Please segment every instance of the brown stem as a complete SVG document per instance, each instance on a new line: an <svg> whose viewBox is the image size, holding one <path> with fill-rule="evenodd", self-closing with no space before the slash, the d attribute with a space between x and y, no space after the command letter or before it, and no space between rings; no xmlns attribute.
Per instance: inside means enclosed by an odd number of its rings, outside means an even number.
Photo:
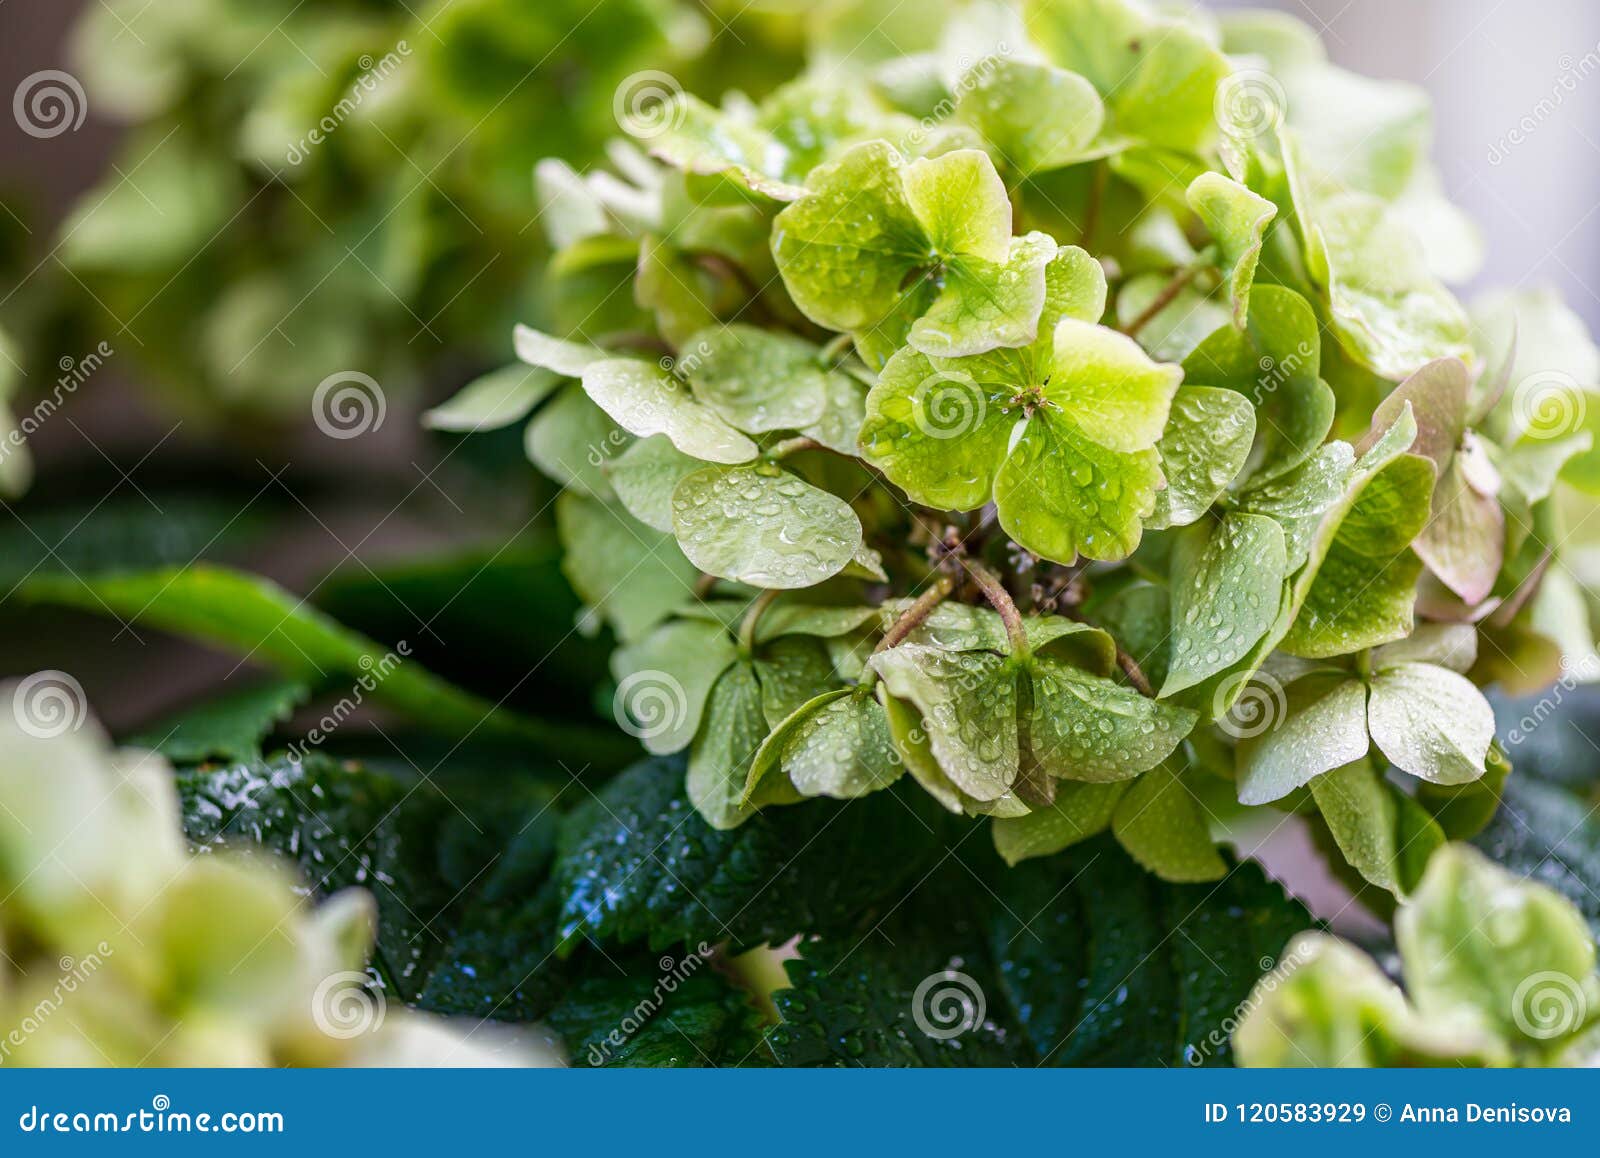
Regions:
<svg viewBox="0 0 1600 1158"><path fill-rule="evenodd" d="M874 654L887 650L897 645L926 620L929 616L950 593L955 583L950 575L940 575L932 586L926 590L909 606L886 632L874 649Z"/></svg>
<svg viewBox="0 0 1600 1158"><path fill-rule="evenodd" d="M1144 310L1121 329L1124 334L1130 337L1136 337L1143 327L1170 305L1177 297L1194 279L1203 267L1197 264L1178 271Z"/></svg>
<svg viewBox="0 0 1600 1158"><path fill-rule="evenodd" d="M1100 212L1108 180L1108 165L1103 161L1095 163L1093 167L1084 223L1078 245L1084 249L1093 253L1092 245L1093 237L1099 222Z"/></svg>
<svg viewBox="0 0 1600 1158"><path fill-rule="evenodd" d="M975 559L963 557L959 561L979 587L986 599L1003 620L1013 653L1019 656L1028 656L1030 649L1022 617L1013 599L997 575L985 564Z"/></svg>
<svg viewBox="0 0 1600 1158"><path fill-rule="evenodd" d="M1156 699L1156 693L1148 678L1136 660L1113 638L1118 666L1137 691L1148 698ZM1071 608L1064 608L1063 612L1070 618L1081 623L1090 623L1082 614Z"/></svg>
<svg viewBox="0 0 1600 1158"><path fill-rule="evenodd" d="M701 601L705 601L714 591L716 584L720 581L719 577L708 573L702 572L696 580L694 586L694 596Z"/></svg>
<svg viewBox="0 0 1600 1158"><path fill-rule="evenodd" d="M1116 647L1117 661L1121 669L1136 689L1143 695L1149 698L1155 698L1155 691L1135 659L1118 644Z"/></svg>

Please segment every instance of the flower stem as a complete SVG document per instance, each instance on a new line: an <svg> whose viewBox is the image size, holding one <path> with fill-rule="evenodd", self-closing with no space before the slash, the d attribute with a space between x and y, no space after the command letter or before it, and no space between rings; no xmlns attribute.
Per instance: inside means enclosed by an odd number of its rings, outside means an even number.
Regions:
<svg viewBox="0 0 1600 1158"><path fill-rule="evenodd" d="M762 457L773 462L779 461L795 453L811 450L824 449L818 441L806 436L798 436L787 439L781 440L770 447Z"/></svg>
<svg viewBox="0 0 1600 1158"><path fill-rule="evenodd" d="M834 365L848 353L852 347L854 340L854 335L847 333L839 333L823 347L818 356L819 362L830 367Z"/></svg>
<svg viewBox="0 0 1600 1158"><path fill-rule="evenodd" d="M984 563L968 557L962 557L960 562L979 587L986 599L1002 619L1014 654L1025 658L1031 651L1020 612L1011 596L997 575Z"/></svg>
<svg viewBox="0 0 1600 1158"><path fill-rule="evenodd" d="M1119 666L1135 689L1148 698L1155 698L1155 692L1147 677L1135 659L1118 644L1116 644L1116 655Z"/></svg>
<svg viewBox="0 0 1600 1158"><path fill-rule="evenodd" d="M933 585L926 590L909 606L886 632L874 649L874 654L887 650L899 644L913 631L922 624L944 599L948 597L955 583L949 575L940 575Z"/></svg>
<svg viewBox="0 0 1600 1158"><path fill-rule="evenodd" d="M1178 271L1143 311L1122 328L1122 332L1129 337L1134 337L1154 318L1170 305L1177 297L1198 275L1204 267L1197 263Z"/></svg>
<svg viewBox="0 0 1600 1158"><path fill-rule="evenodd" d="M755 632L761 616L782 592L778 590L764 590L752 601L741 622L738 635L740 647L745 654L749 654L754 648Z"/></svg>

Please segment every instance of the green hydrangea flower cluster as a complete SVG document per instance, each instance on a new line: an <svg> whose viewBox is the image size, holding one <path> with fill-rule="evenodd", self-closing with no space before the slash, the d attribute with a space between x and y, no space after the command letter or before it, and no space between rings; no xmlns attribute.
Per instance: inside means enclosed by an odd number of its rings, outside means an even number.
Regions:
<svg viewBox="0 0 1600 1158"><path fill-rule="evenodd" d="M214 422L230 411L301 421L317 384L335 371L359 370L398 394L431 377L489 363L514 318L564 314L533 293L532 265L549 255L538 229L528 229L530 170L544 152L593 159L629 108L626 83L649 90L648 64L689 76L695 61L726 68L724 42L739 44L752 60L784 59L794 20L705 13L687 0L617 0L598 6L573 0L455 0L417 4L390 0L180 0L156 5L114 0L88 6L72 40L71 68L96 116L128 123L125 141L102 183L84 193L60 228L57 251L72 275L56 280L81 329L98 337L112 321L169 401Z"/></svg>
<svg viewBox="0 0 1600 1158"><path fill-rule="evenodd" d="M291 875L266 855L190 854L185 845L172 769L152 752L113 751L94 723L68 715L76 707L43 688L23 710L0 712L0 978L0 1064L31 1066L499 1065L554 1064L545 1047L491 1029L464 1035L443 1020L387 1006L382 993L368 989L365 970L374 939L375 905L366 892L350 889L315 905ZM0 688L8 704L18 703L25 686Z"/></svg>
<svg viewBox="0 0 1600 1158"><path fill-rule="evenodd" d="M1010 861L1051 854L1106 829L1145 867L1172 881L1216 880L1227 871L1212 836L1250 807L1317 816L1356 875L1401 897L1416 885L1428 852L1484 823L1506 768L1482 685L1542 686L1594 648L1572 543L1599 492L1588 402L1600 376L1596 347L1561 303L1544 294L1495 294L1469 311L1448 288L1478 266L1478 235L1438 190L1423 94L1336 68L1309 29L1284 16L1148 9L1129 0L969 0L860 37L860 21L818 16L808 69L764 99L667 97L607 170L542 169L555 297L611 278L606 306L558 334L518 328L518 359L429 414L432 426L466 432L527 422L528 457L564 488L556 508L570 580L590 607L585 624L614 632L617 718L655 753L686 751L689 798L713 826L736 827L760 808L876 792L907 774L952 811L992 816L995 842Z"/></svg>
<svg viewBox="0 0 1600 1158"><path fill-rule="evenodd" d="M1594 1028L1600 1019L1600 982L1591 932L1577 908L1553 890L1507 872L1469 846L1451 844L1432 858L1416 894L1398 910L1396 932L1406 990L1403 994L1370 957L1337 938L1321 933L1303 933L1286 949L1281 965L1257 983L1234 1035L1235 1057L1244 1066L1523 1066L1592 1064L1600 1043Z"/></svg>

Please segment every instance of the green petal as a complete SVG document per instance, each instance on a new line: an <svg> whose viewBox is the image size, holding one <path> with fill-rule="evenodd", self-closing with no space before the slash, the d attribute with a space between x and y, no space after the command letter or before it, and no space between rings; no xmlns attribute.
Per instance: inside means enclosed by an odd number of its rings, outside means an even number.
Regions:
<svg viewBox="0 0 1600 1158"><path fill-rule="evenodd" d="M684 557L670 535L662 535L636 522L625 511L569 490L556 499L557 526L565 552L561 568L580 598L613 627L622 642L637 640L677 608L692 601L696 570Z"/></svg>
<svg viewBox="0 0 1600 1158"><path fill-rule="evenodd" d="M949 259L944 266L944 286L926 312L909 327L908 341L926 354L950 358L980 354L998 347L1026 346L1035 340L1046 291L1046 267L1057 252L1057 244L1046 234L1035 232L1010 240L1009 252L999 261L964 255Z"/></svg>
<svg viewBox="0 0 1600 1158"><path fill-rule="evenodd" d="M1093 85L1073 72L1027 61L994 57L992 64L972 71L973 83L957 92L956 113L976 125L1007 165L1024 174L1065 166L1083 158L1103 126L1106 110Z"/></svg>
<svg viewBox="0 0 1600 1158"><path fill-rule="evenodd" d="M1159 694L1167 698L1232 667L1264 636L1278 618L1282 586L1288 572L1284 534L1278 523L1265 516L1232 511L1217 523L1192 527L1179 538L1171 563L1172 639L1168 674Z"/></svg>
<svg viewBox="0 0 1600 1158"><path fill-rule="evenodd" d="M687 172L706 175L731 172L742 187L779 201L793 201L805 191L768 174L763 168L777 151L770 136L755 126L741 122L686 93L676 93L661 109L650 113L652 125L661 125L666 129L648 141L652 154Z"/></svg>
<svg viewBox="0 0 1600 1158"><path fill-rule="evenodd" d="M786 589L812 586L836 574L850 563L863 542L860 520L846 502L785 472L769 474L753 468L708 468L685 477L673 491L673 530L686 555L703 572L765 588Z"/></svg>
<svg viewBox="0 0 1600 1158"><path fill-rule="evenodd" d="M921 624L906 636L907 641L954 651L992 651L1003 654L1011 651L1007 631L999 614L987 607L948 602L939 605ZM1110 674L1115 664L1115 641L1104 630L1063 617L1030 615L1024 617L1023 624L1030 651L1065 661L1102 675ZM906 600L885 604L885 624L891 623L911 602Z"/></svg>
<svg viewBox="0 0 1600 1158"><path fill-rule="evenodd" d="M892 356L866 400L866 419L860 433L861 454L918 504L942 510L973 510L990 500L996 473L1017 419L1002 406L1019 383L980 381L964 363L936 362L909 347ZM1007 364L988 357L973 367L981 372L994 365Z"/></svg>
<svg viewBox="0 0 1600 1158"><path fill-rule="evenodd" d="M1280 646L1290 654L1310 658L1342 655L1405 637L1413 628L1416 584L1422 565L1409 546L1425 523L1434 483L1433 470L1427 459L1403 454L1361 486L1359 495L1342 519L1330 519L1319 534L1325 541L1329 523L1336 528L1316 564L1315 576L1300 605L1296 620Z"/></svg>
<svg viewBox="0 0 1600 1158"><path fill-rule="evenodd" d="M1412 1000L1425 1017L1481 1025L1525 1056L1552 1058L1600 1017L1600 980L1595 977L1595 941L1578 910L1553 890L1510 874L1467 845L1450 844L1433 857L1411 904L1401 908L1395 926L1404 968L1404 981Z"/></svg>
<svg viewBox="0 0 1600 1158"><path fill-rule="evenodd" d="M699 331L685 342L677 364L690 381L695 397L731 425L748 433L798 429L821 419L829 396L831 374L819 362L820 350L810 343L787 334L766 331L749 325L736 324Z"/></svg>
<svg viewBox="0 0 1600 1158"><path fill-rule="evenodd" d="M655 531L672 533L672 493L682 478L704 468L704 462L680 452L665 435L656 435L635 442L606 465L604 470L618 499L633 516Z"/></svg>
<svg viewBox="0 0 1600 1158"><path fill-rule="evenodd" d="M1145 868L1170 882L1198 882L1220 880L1229 870L1210 837L1205 809L1170 761L1151 769L1134 782L1117 806L1113 822L1114 835L1126 851Z"/></svg>
<svg viewBox="0 0 1600 1158"><path fill-rule="evenodd" d="M758 454L756 445L707 408L695 401L686 385L653 364L633 359L614 358L592 363L583 372L584 391L623 428L640 437L664 433L681 452L706 461L730 464L747 462Z"/></svg>
<svg viewBox="0 0 1600 1158"><path fill-rule="evenodd" d="M738 652L727 632L719 624L687 619L666 623L635 644L619 648L611 657L611 670L619 685L614 706L620 724L654 755L676 752L689 745L699 729L707 698L722 672L738 659Z"/></svg>
<svg viewBox="0 0 1600 1158"><path fill-rule="evenodd" d="M868 330L892 313L905 295L903 285L908 274L933 260L932 248L905 195L899 158L890 144L880 141L856 145L834 162L819 167L808 177L810 192L778 215L773 228L772 251L787 289L801 311L818 324L837 331Z"/></svg>
<svg viewBox="0 0 1600 1158"><path fill-rule="evenodd" d="M1396 767L1429 782L1448 785L1465 783L1482 776L1495 725L1493 712L1483 695L1467 677L1433 664L1407 662L1387 668L1373 678L1368 712L1371 734L1378 747Z"/></svg>
<svg viewBox="0 0 1600 1158"><path fill-rule="evenodd" d="M524 449L528 459L546 475L564 486L602 500L612 498L612 486L603 468L606 461L624 453L634 439L588 398L579 383L568 383L530 422L524 432Z"/></svg>
<svg viewBox="0 0 1600 1158"><path fill-rule="evenodd" d="M824 796L846 799L862 796L890 785L905 771L891 740L884 709L870 692L857 688L826 694L803 705L778 727L758 755L752 775L757 776L764 760L778 764L800 794L809 797Z"/></svg>
<svg viewBox="0 0 1600 1158"><path fill-rule="evenodd" d="M1365 686L1358 680L1335 673L1316 673L1297 680L1283 690L1272 681L1265 684L1275 702L1264 705L1262 717L1252 722L1248 730L1259 734L1245 736L1238 745L1238 798L1242 804L1253 805L1272 803L1324 773L1366 757L1369 748Z"/></svg>
<svg viewBox="0 0 1600 1158"><path fill-rule="evenodd" d="M995 265L1005 263L1012 252L1012 211L1006 188L988 155L978 150L958 150L937 157L917 159L903 170L903 187L906 200L935 252L947 258L959 255Z"/></svg>
<svg viewBox="0 0 1600 1158"><path fill-rule="evenodd" d="M1284 974L1276 972L1262 979L1242 1007L1246 1011L1232 1039L1238 1064L1249 1067L1315 1067L1466 1064L1482 1065L1499 1053L1491 1039L1458 1027L1429 1028L1407 1003L1404 995L1368 955L1329 935L1307 934L1293 940L1284 954Z"/></svg>
<svg viewBox="0 0 1600 1158"><path fill-rule="evenodd" d="M1292 470L1254 484L1239 494L1239 505L1247 511L1270 516L1283 527L1287 544L1288 571L1294 573L1304 563L1312 541L1321 524L1321 516L1349 494L1357 458L1349 443L1332 441Z"/></svg>
<svg viewBox="0 0 1600 1158"><path fill-rule="evenodd" d="M851 373L829 373L826 378L826 394L822 413L816 421L800 429L799 433L814 439L823 446L840 454L854 456L859 454L862 428L865 421L867 390Z"/></svg>
<svg viewBox="0 0 1600 1158"><path fill-rule="evenodd" d="M1234 389L1249 398L1257 409L1257 448L1250 468L1260 478L1270 477L1299 465L1324 442L1334 418L1335 402L1332 390L1320 379L1321 351L1318 321L1309 303L1294 291L1276 286L1256 286L1251 292L1245 332L1230 324L1221 327L1186 356L1183 364L1187 383Z"/></svg>
<svg viewBox="0 0 1600 1158"><path fill-rule="evenodd" d="M1255 413L1247 399L1234 391L1209 387L1182 386L1174 396L1168 422L1158 446L1167 487L1157 494L1155 512L1145 523L1151 530L1192 524L1208 511L1242 470L1255 439Z"/></svg>
<svg viewBox="0 0 1600 1158"><path fill-rule="evenodd" d="M523 418L561 384L563 378L553 371L517 364L486 374L469 383L446 402L425 412L422 417L423 425L431 429L475 433L499 429Z"/></svg>
<svg viewBox="0 0 1600 1158"><path fill-rule="evenodd" d="M981 801L995 800L1009 792L1019 772L1017 670L1008 660L987 652L955 653L915 644L903 644L872 656L871 663L892 695L910 702L921 712L930 748L944 774L963 792Z"/></svg>
<svg viewBox="0 0 1600 1158"><path fill-rule="evenodd" d="M1191 730L1197 718L1192 711L1152 700L1116 683L1062 663L1036 656L1031 662L1032 702L1028 732L1031 756L1048 775L1074 781L1107 782L1131 779L1165 759Z"/></svg>
<svg viewBox="0 0 1600 1158"><path fill-rule="evenodd" d="M884 707L892 741L901 760L915 781L947 810L958 815L964 814L964 805L969 798L945 775L933 753L921 713L917 708L891 695L885 695Z"/></svg>
<svg viewBox="0 0 1600 1158"><path fill-rule="evenodd" d="M794 602L785 599L776 603L761 616L756 628L755 641L760 644L791 634L827 638L851 634L880 618L879 610L871 607L825 606Z"/></svg>
<svg viewBox="0 0 1600 1158"><path fill-rule="evenodd" d="M1031 0L1026 9L1028 29L1052 63L1085 76L1105 99L1109 114L1109 132L1181 152L1203 154L1216 138L1215 109L1218 85L1233 71L1227 59L1194 28L1172 21L1147 19L1142 10L1123 0Z"/></svg>
<svg viewBox="0 0 1600 1158"><path fill-rule="evenodd" d="M758 648L754 662L762 693L763 714L771 726L775 727L803 705L823 693L837 688L838 682L826 645L816 637L789 634Z"/></svg>
<svg viewBox="0 0 1600 1158"><path fill-rule="evenodd" d="M750 763L769 731L761 709L760 690L752 665L742 662L733 664L721 675L712 691L701 730L689 755L686 788L691 803L710 826L720 829L736 828L755 811L743 801Z"/></svg>
<svg viewBox="0 0 1600 1158"><path fill-rule="evenodd" d="M1346 862L1367 881L1401 898L1415 884L1420 872L1412 872L1411 864L1423 864L1445 838L1436 825L1412 833L1405 830L1401 809L1416 810L1419 806L1386 781L1368 758L1318 776L1309 785L1321 816Z"/></svg>
<svg viewBox="0 0 1600 1158"><path fill-rule="evenodd" d="M1429 271L1416 237L1390 214L1382 200L1362 194L1340 194L1317 206L1307 249L1311 273L1327 294L1334 332L1353 359L1382 377L1400 381L1433 359L1449 357L1472 358L1467 317L1457 300Z"/></svg>
<svg viewBox="0 0 1600 1158"><path fill-rule="evenodd" d="M514 345L517 356L520 360L533 366L550 370L565 377L581 377L585 369L593 363L607 359L613 356L597 347L556 338L523 325L514 328Z"/></svg>
<svg viewBox="0 0 1600 1158"><path fill-rule="evenodd" d="M1235 325L1243 328L1247 318L1249 298L1261 252L1264 234L1278 210L1271 201L1257 195L1244 186L1217 173L1205 173L1190 184L1185 197L1216 243L1226 271Z"/></svg>
<svg viewBox="0 0 1600 1158"><path fill-rule="evenodd" d="M994 819L991 830L996 849L1009 866L1024 860L1052 855L1103 831L1111 824L1113 813L1129 786L1127 781L1108 783L1062 782L1057 786L1054 802L1020 817Z"/></svg>
<svg viewBox="0 0 1600 1158"><path fill-rule="evenodd" d="M1127 557L1140 544L1143 518L1152 513L1162 479L1157 451L1151 449L1129 454L1110 451L1086 438L1071 422L1042 410L1028 422L1001 466L993 488L1002 526L1015 541L1039 557L1070 564L1081 554L1093 559L1114 560Z"/></svg>
<svg viewBox="0 0 1600 1158"><path fill-rule="evenodd" d="M1172 401L1184 374L1179 366L1154 362L1133 339L1108 328L1067 318L1057 324L1045 398L1059 406L1084 435L1105 448L1117 451L1140 451L1156 445L1166 426Z"/></svg>
<svg viewBox="0 0 1600 1158"><path fill-rule="evenodd" d="M1039 365L1050 365L1057 322L1069 318L1088 323L1099 322L1105 313L1108 292L1105 269L1097 259L1078 246L1060 246L1047 266L1045 304L1040 316L1040 331L1034 350Z"/></svg>

